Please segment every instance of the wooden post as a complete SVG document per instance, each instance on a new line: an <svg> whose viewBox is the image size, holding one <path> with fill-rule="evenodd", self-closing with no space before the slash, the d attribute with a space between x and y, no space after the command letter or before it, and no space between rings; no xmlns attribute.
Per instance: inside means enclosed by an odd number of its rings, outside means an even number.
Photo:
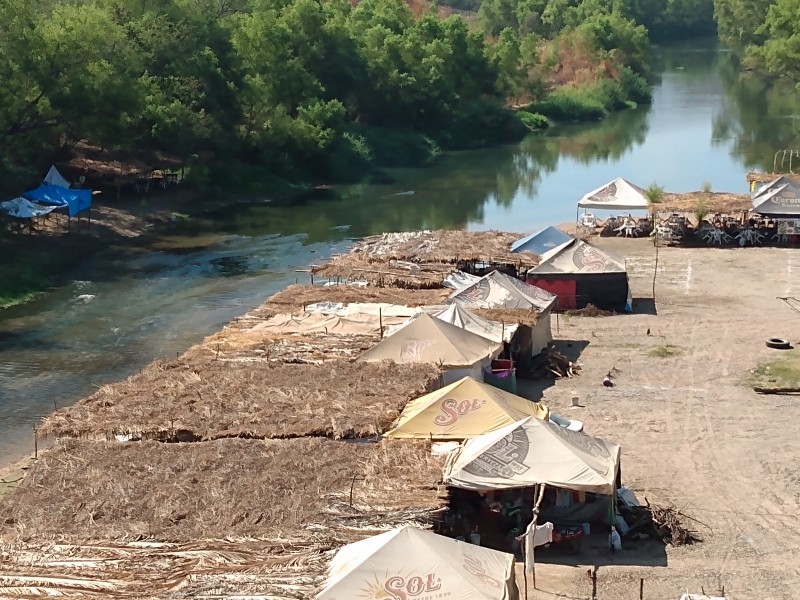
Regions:
<svg viewBox="0 0 800 600"><path fill-rule="evenodd" d="M643 595L644 579L640 577L639 599L639 600L643 600Z"/></svg>
<svg viewBox="0 0 800 600"><path fill-rule="evenodd" d="M531 531L534 535L536 527L538 521L539 509L542 502L546 486L545 484L540 484L538 487L538 495L533 510L533 520L531 526ZM532 542L531 544L531 555L532 577L534 590L536 588L535 557L535 548Z"/></svg>
<svg viewBox="0 0 800 600"><path fill-rule="evenodd" d="M34 459L37 460L38 458L38 432L36 426L33 427L34 437L34 448L35 450L34 455Z"/></svg>
<svg viewBox="0 0 800 600"><path fill-rule="evenodd" d="M382 309L383 308L379 307L379 319L380 335L380 339L383 339L384 327L383 329L382 318Z"/></svg>

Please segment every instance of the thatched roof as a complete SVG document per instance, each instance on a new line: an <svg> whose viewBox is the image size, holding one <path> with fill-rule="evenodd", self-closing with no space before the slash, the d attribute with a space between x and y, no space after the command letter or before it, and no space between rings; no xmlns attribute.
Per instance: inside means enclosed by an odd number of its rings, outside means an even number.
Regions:
<svg viewBox="0 0 800 600"><path fill-rule="evenodd" d="M750 195L719 192L698 192L685 193L665 193L659 203L651 204L650 208L651 212L673 212L696 213L702 204L706 212L715 213L733 213L752 209L752 200Z"/></svg>
<svg viewBox="0 0 800 600"><path fill-rule="evenodd" d="M323 576L327 556L320 553L408 522L426 526L445 502L441 485L442 459L430 456L429 444L386 441L367 445L306 438L280 441L222 440L193 444L130 443L62 441L46 451L15 491L0 502L0 540L25 539L5 547L0 589L30 591L43 589L115 595L125 591L132 597L195 597L203 591L221 596L250 592L275 598L308 598ZM142 538L191 543L133 542ZM45 544L47 539L59 539L59 546ZM209 538L240 538L230 541Z"/></svg>
<svg viewBox="0 0 800 600"><path fill-rule="evenodd" d="M413 232L391 233L368 237L356 243L348 253L333 257L328 264L313 269L314 273L332 280L364 280L390 286L417 288L428 288L439 287L445 278L460 266L474 262L483 262L495 265L512 265L525 270L538 265L538 257L528 252L514 253L510 251L511 244L523 236L514 233L495 231L476 232L459 230L438 230Z"/></svg>
<svg viewBox="0 0 800 600"><path fill-rule="evenodd" d="M158 169L175 169L183 167L183 160L162 151L151 151L146 154L136 155L103 147L96 143L81 139L71 150L72 155L68 160L59 163L59 168L73 175L82 174L96 181L103 180L108 182L119 183L131 182L140 177L145 176Z"/></svg>
<svg viewBox="0 0 800 600"><path fill-rule="evenodd" d="M539 315L533 310L511 309L489 309L466 307L468 311L473 313L488 320L500 323L525 325L532 326L538 322Z"/></svg>
<svg viewBox="0 0 800 600"><path fill-rule="evenodd" d="M747 183L750 184L754 182L758 184L769 183L781 177L785 177L800 185L800 174L788 173L778 173L756 172L749 172L746 176Z"/></svg>
<svg viewBox="0 0 800 600"><path fill-rule="evenodd" d="M46 417L39 429L40 435L114 440L116 435L132 435L137 438L165 440L205 440L229 437L266 438L317 436L348 438L371 436L383 433L410 400L438 388L440 371L433 364L397 365L391 362L360 364L344 361L329 362L322 366L314 365L182 359L175 361L153 363L127 380L104 386L91 396Z"/></svg>

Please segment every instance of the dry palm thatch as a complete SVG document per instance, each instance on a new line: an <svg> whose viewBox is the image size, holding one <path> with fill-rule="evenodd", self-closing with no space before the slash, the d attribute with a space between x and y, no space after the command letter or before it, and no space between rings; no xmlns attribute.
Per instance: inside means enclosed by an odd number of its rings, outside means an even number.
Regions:
<svg viewBox="0 0 800 600"><path fill-rule="evenodd" d="M718 192L705 192L700 191L687 193L665 193L659 203L651 204L650 209L654 212L680 212L693 214L701 209L705 212L712 213L733 213L752 209L752 198L747 194L738 194Z"/></svg>
<svg viewBox="0 0 800 600"><path fill-rule="evenodd" d="M438 388L440 373L434 365L399 365L389 362L359 364L342 361L327 363L323 366L256 362L192 361L182 359L177 361L156 362L124 381L104 386L93 395L47 416L39 430L39 435L111 440L118 436L149 439L194 441L229 437L268 438L319 436L342 438L364 437L381 434L401 412L409 400Z"/></svg>
<svg viewBox="0 0 800 600"><path fill-rule="evenodd" d="M535 310L515 309L505 309L501 308L495 309L490 309L467 307L467 310L485 319L500 323L526 325L530 326L534 325L538 322L539 316Z"/></svg>
<svg viewBox="0 0 800 600"><path fill-rule="evenodd" d="M796 184L800 185L800 174L790 173L779 173L757 172L749 172L746 177L747 183L750 184L754 183L759 184L769 183L781 177L785 177Z"/></svg>
<svg viewBox="0 0 800 600"><path fill-rule="evenodd" d="M335 280L363 280L398 287L421 288L433 288L441 286L441 282L456 269L477 262L495 265L509 265L523 271L538 265L538 258L530 252L512 253L509 248L513 242L520 238L519 234L496 231L473 232L458 230L438 230L381 234L366 238L355 244L349 253L333 257L328 264L314 269L314 273Z"/></svg>
<svg viewBox="0 0 800 600"><path fill-rule="evenodd" d="M407 522L428 524L445 502L441 485L442 459L431 455L429 444L404 442L352 443L311 437L290 440L221 440L192 444L165 444L153 441L128 443L62 440L46 451L14 492L0 501L0 539L56 538L69 542L91 539L158 539L170 542L235 536L279 540L286 546L314 543L325 550Z"/></svg>

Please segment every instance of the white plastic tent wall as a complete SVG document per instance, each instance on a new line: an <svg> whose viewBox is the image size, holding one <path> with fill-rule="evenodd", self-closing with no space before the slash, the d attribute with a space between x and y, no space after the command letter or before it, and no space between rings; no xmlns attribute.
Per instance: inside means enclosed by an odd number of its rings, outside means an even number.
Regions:
<svg viewBox="0 0 800 600"><path fill-rule="evenodd" d="M328 577L322 589L316 596L316 600L349 600L359 598L436 598L443 597L462 600L518 600L519 592L515 580L515 572L513 555L449 538L408 526L343 546L330 562Z"/></svg>
<svg viewBox="0 0 800 600"><path fill-rule="evenodd" d="M65 179L53 164L48 171L44 179L43 178L43 183L62 187L66 188L70 188L70 183Z"/></svg>
<svg viewBox="0 0 800 600"><path fill-rule="evenodd" d="M588 208L606 210L645 210L649 208L649 202L643 189L621 178L617 178L612 181L586 194L578 203L578 208Z"/></svg>

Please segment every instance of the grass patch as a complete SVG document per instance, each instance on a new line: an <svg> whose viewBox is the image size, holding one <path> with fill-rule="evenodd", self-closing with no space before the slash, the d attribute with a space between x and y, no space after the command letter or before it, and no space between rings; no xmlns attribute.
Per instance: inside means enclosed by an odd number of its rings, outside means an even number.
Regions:
<svg viewBox="0 0 800 600"><path fill-rule="evenodd" d="M680 347L670 344L663 344L653 348L649 351L649 355L654 357L663 358L667 358L679 355L683 351Z"/></svg>
<svg viewBox="0 0 800 600"><path fill-rule="evenodd" d="M797 350L783 351L781 356L772 361L763 364L754 370L750 378L749 383L751 387L770 388L800 388L800 352Z"/></svg>

